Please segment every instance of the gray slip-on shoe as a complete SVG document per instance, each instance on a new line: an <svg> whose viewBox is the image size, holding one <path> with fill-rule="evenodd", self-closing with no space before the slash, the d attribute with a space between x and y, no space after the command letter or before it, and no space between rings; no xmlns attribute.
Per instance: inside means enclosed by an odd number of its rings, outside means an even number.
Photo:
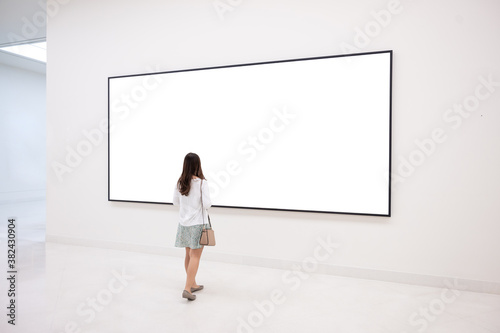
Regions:
<svg viewBox="0 0 500 333"><path fill-rule="evenodd" d="M192 295L191 293L186 290L183 290L182 297L187 299L191 301L195 300L196 299L196 295Z"/></svg>
<svg viewBox="0 0 500 333"><path fill-rule="evenodd" d="M198 291L203 289L204 287L203 285L199 285L199 287L195 288L191 288L191 293Z"/></svg>

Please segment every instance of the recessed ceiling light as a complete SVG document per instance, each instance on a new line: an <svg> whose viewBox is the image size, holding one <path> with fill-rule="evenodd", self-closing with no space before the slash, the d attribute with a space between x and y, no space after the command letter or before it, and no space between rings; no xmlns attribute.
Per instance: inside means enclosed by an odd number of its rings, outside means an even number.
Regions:
<svg viewBox="0 0 500 333"><path fill-rule="evenodd" d="M38 43L23 44L5 47L0 48L0 50L19 55L42 62L46 63L47 59L46 48L46 42L36 42Z"/></svg>

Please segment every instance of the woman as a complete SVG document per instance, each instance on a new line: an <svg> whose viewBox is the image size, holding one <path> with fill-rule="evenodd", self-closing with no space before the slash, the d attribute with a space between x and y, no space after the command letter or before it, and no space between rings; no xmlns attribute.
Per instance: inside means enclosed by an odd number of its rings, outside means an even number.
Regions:
<svg viewBox="0 0 500 333"><path fill-rule="evenodd" d="M181 296L190 300L195 300L196 296L191 293L203 289L203 285L198 285L195 280L203 247L199 242L201 236L203 224L208 222L206 209L211 207L211 202L208 185L202 171L200 159L198 155L193 153L188 153L185 157L183 166L183 170L174 192L173 204L180 207L179 212L180 217L175 244L176 247L185 247L186 252L185 263L185 267L187 276L185 287Z"/></svg>

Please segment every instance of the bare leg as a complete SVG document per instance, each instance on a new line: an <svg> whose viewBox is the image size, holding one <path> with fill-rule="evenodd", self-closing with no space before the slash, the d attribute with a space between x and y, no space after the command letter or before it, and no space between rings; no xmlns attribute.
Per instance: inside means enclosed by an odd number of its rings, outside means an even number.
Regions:
<svg viewBox="0 0 500 333"><path fill-rule="evenodd" d="M190 259L190 254L191 248L187 247L186 248L185 265L185 269L187 275ZM198 286L195 281L193 284L192 288L197 288ZM190 288L188 291L190 292Z"/></svg>
<svg viewBox="0 0 500 333"><path fill-rule="evenodd" d="M187 247L184 249L186 250L185 261L185 270L187 274L187 272L190 259L189 253L190 253L191 248Z"/></svg>
<svg viewBox="0 0 500 333"><path fill-rule="evenodd" d="M199 265L200 259L202 253L203 247L199 249L190 249L189 256L189 263L187 269L187 275L186 284L184 289L188 291L189 292L191 292L191 287L196 287L195 279Z"/></svg>

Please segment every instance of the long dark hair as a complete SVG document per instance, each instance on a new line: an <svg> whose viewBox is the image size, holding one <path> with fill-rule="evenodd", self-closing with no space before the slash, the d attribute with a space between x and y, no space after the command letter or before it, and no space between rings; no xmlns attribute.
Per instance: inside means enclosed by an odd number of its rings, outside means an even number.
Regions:
<svg viewBox="0 0 500 333"><path fill-rule="evenodd" d="M191 179L195 176L202 179L206 179L205 178L202 171L200 158L197 154L193 153L189 153L184 157L183 169L182 173L177 183L178 188L181 194L186 196L189 194L191 182Z"/></svg>

